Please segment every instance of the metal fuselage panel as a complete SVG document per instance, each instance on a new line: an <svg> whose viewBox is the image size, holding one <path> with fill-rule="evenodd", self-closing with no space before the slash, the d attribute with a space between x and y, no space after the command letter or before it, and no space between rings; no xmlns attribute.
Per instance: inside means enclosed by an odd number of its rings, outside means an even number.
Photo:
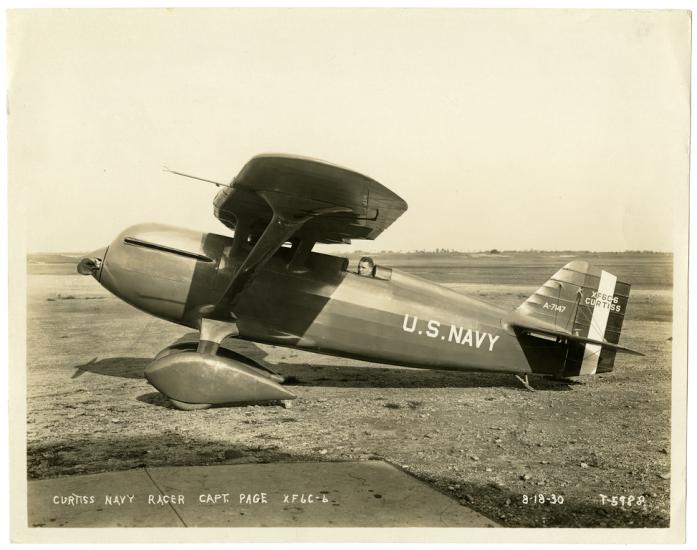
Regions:
<svg viewBox="0 0 697 550"><path fill-rule="evenodd" d="M417 277L393 269L390 280L361 276L341 269L343 259L311 252L304 269L295 272L287 268L291 250L282 248L260 271L235 304L234 311L241 337L249 340L301 348L322 353L408 366L460 370L480 370L524 373L533 371L515 333L501 324L506 312ZM218 302L240 261L230 259L233 238L159 225L142 225L128 228L108 247L99 279L102 285L128 303L146 312L179 324L197 328L201 315ZM161 248L144 246L138 243L153 243Z"/></svg>
<svg viewBox="0 0 697 550"><path fill-rule="evenodd" d="M292 274L269 267L247 290L244 299L239 301L240 329L243 335L251 339L265 339L269 328L274 328L278 338L299 347L321 352L395 364L446 369L479 370L511 370L511 364L526 363L514 334L506 331L501 325L502 312L416 277L393 270L390 281L359 276L345 271L339 281L327 280L317 273Z"/></svg>

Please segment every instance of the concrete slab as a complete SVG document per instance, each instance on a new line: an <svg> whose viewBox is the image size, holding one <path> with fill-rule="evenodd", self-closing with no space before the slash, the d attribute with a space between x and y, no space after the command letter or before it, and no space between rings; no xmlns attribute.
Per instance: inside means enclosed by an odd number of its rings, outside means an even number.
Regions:
<svg viewBox="0 0 697 550"><path fill-rule="evenodd" d="M170 506L146 506L148 495L160 495L159 491L145 469L132 470L32 481L28 483L27 501L28 505L28 527L148 527L152 526L171 527L183 525L175 512ZM117 500L112 497L118 496L126 497Z"/></svg>
<svg viewBox="0 0 697 550"><path fill-rule="evenodd" d="M495 523L383 461L354 462L247 464L157 468L29 482L30 525L78 527L125 526L254 527L495 527ZM53 504L54 495L93 494L96 503L70 507ZM135 495L121 506L104 505L106 494Z"/></svg>

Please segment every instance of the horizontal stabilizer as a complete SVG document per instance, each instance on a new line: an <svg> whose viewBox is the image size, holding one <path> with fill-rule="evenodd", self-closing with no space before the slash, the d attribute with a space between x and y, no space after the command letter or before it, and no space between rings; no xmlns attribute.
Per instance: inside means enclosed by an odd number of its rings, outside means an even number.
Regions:
<svg viewBox="0 0 697 550"><path fill-rule="evenodd" d="M512 327L532 336L549 336L582 344L590 344L600 346L618 352L632 354L630 355L644 356L643 353L603 340L598 340L591 338L574 335L569 333L540 326L535 326L531 324L527 325L520 322L513 321L509 323Z"/></svg>

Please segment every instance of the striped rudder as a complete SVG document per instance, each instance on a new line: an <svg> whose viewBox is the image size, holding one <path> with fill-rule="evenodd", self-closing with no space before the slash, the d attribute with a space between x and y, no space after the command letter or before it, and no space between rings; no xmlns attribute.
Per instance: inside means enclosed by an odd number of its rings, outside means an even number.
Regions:
<svg viewBox="0 0 697 550"><path fill-rule="evenodd" d="M618 345L631 285L617 280L616 276L606 271L595 268L585 261L575 261L566 265L555 274L516 310L517 319L527 319L532 322L523 325L544 329L561 336L568 334L566 344L569 348L561 375L570 376L610 371L613 366L617 350L584 340L584 339Z"/></svg>

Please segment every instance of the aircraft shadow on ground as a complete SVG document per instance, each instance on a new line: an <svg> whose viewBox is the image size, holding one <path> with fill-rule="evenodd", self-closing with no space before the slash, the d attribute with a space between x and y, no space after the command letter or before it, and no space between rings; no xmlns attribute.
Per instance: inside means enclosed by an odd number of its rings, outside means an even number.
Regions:
<svg viewBox="0 0 697 550"><path fill-rule="evenodd" d="M260 440L259 445L240 444L182 434L174 430L165 429L161 434L135 435L117 435L79 439L45 440L29 445L27 451L27 472L29 480L149 467L196 466L231 464L302 462L317 462L316 455L287 452L270 440ZM415 477L432 486L458 486L457 491L447 492L448 496L466 502L468 507L506 526L517 527L668 527L668 519L659 513L629 514L623 509L593 504L587 501L574 501L570 499L562 505L533 507L522 504L520 491L513 491L497 483L493 476L491 483L471 483L459 476L445 475L420 475ZM371 459L391 461L389 457L375 455ZM118 464L113 464L114 457L119 460Z"/></svg>
<svg viewBox="0 0 697 550"><path fill-rule="evenodd" d="M73 374L71 378L75 379L87 372L107 376L135 379L144 378L143 372L148 363L152 361L152 358L133 357L115 357L98 360L94 359L86 364L73 366L76 370Z"/></svg>
<svg viewBox="0 0 697 550"><path fill-rule="evenodd" d="M271 366L272 369L287 378L286 386L292 386L390 388L464 388L507 387L528 392L512 374L492 373L458 372L421 369L392 368L377 366L367 367L341 366L325 364L281 363ZM533 377L530 382L534 388L544 391L569 391L571 383L567 381L556 381Z"/></svg>
<svg viewBox="0 0 697 550"><path fill-rule="evenodd" d="M528 392L512 374L443 371L423 369L410 369L375 366L344 366L322 363L313 364L302 361L297 363L283 362L274 364L267 361L268 353L254 342L236 339L223 340L222 346L257 361L263 366L282 375L287 378L285 385L290 387L297 386L363 388L449 388L506 387ZM100 359L95 358L86 364L76 366L76 371L72 377L77 378L85 372L125 378L142 378L145 367L151 362L153 358L123 357ZM568 391L580 382L568 380L553 380L540 377L531 377L530 382L531 386L540 391ZM197 332L188 332L169 345L191 342L195 345L198 341L199 336ZM326 361L327 356L317 355L320 360Z"/></svg>
<svg viewBox="0 0 697 550"><path fill-rule="evenodd" d="M458 372L415 369L392 368L375 366L370 367L342 366L324 364L292 363L268 364L256 359L272 370L286 377L286 386L352 388L468 388L506 387L528 392L512 374ZM84 365L77 366L72 378L76 378L87 372L107 376L135 379L144 378L143 371L153 358L145 357L116 357L99 360L94 360ZM570 391L577 382L565 380L551 380L539 377L532 377L529 382L537 391Z"/></svg>
<svg viewBox="0 0 697 550"><path fill-rule="evenodd" d="M264 360L269 355L265 350L253 342L236 340L227 340L223 346L253 359L269 369L278 373L287 378L285 385L289 387L298 386L362 388L449 388L506 387L528 392L512 374L441 371L437 370L394 368L378 366L345 366L322 363L312 364L305 362L294 363L284 362L273 364ZM153 360L149 357L116 357L99 360L95 358L83 365L78 365L72 377L76 378L85 372L124 378L142 378L145 367ZM542 391L568 391L580 383L569 380L553 380L540 377L534 377L529 381L534 389ZM184 335L173 343L196 342L198 335L193 332ZM325 360L327 356L318 356Z"/></svg>

